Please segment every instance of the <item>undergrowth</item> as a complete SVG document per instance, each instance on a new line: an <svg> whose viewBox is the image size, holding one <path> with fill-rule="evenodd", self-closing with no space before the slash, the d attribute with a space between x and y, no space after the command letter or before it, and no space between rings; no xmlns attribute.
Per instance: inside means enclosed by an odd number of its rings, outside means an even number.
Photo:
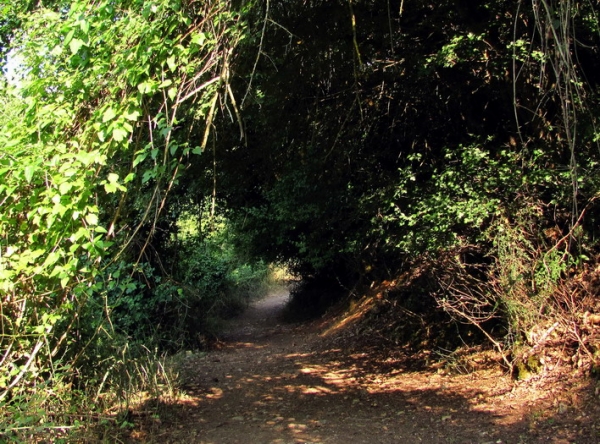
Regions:
<svg viewBox="0 0 600 444"><path fill-rule="evenodd" d="M180 397L176 358L182 350L202 350L210 346L221 326L222 320L242 312L250 302L267 294L278 282L279 270L262 262L249 263L235 252L223 225L203 237L190 236L176 240L177 264L167 275L150 261L131 270L126 265L112 264L102 278L105 292L92 294L76 315L75 322L56 321L56 331L42 336L42 346L51 348L61 333L67 346L45 354L50 360L40 360L41 354L26 367L15 367L4 380L14 380L22 370L26 378L23 383L10 388L0 403L0 440L12 442L46 442L49 438L54 442L117 442L128 434L134 420L131 415L142 405L150 417L159 418L163 407ZM73 347L77 341L81 346Z"/></svg>
<svg viewBox="0 0 600 444"><path fill-rule="evenodd" d="M600 303L597 297L600 280L600 266L596 261L578 260L572 236L577 227L562 234L557 227L549 230L540 223L540 213L531 204L511 218L498 218L485 233L487 240L476 245L462 245L422 254L400 267L385 280L372 280L351 291L330 281L328 287L316 280L298 286L292 300L292 312L321 317L334 303L333 314L362 307L351 333L357 341L385 348L411 350L417 361L422 354L428 362L443 361L458 372L468 372L470 367L467 350L489 349L496 356L490 359L517 379L524 379L565 365L585 374L595 376L600 374L600 336L596 331L600 321Z"/></svg>

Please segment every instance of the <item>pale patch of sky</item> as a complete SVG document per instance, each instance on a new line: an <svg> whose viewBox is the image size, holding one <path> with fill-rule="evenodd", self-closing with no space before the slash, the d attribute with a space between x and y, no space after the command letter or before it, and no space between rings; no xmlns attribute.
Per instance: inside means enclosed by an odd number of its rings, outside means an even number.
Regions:
<svg viewBox="0 0 600 444"><path fill-rule="evenodd" d="M22 59L17 52L13 49L8 54L7 58L7 62L3 68L2 73L10 85L18 87L22 79L23 74L20 69L22 66Z"/></svg>

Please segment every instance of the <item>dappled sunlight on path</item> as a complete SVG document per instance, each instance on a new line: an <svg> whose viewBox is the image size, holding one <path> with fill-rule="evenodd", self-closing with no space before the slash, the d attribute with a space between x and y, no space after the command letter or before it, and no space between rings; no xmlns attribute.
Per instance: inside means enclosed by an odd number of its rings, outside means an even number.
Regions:
<svg viewBox="0 0 600 444"><path fill-rule="evenodd" d="M526 398L499 369L482 370L475 374L451 375L437 369L411 370L411 359L400 351L384 353L372 349L349 350L319 333L324 328L316 324L298 325L284 324L279 316L287 297L280 294L259 302L230 324L219 350L203 355L191 355L186 359L183 386L187 395L179 404L170 406L170 413L164 417L160 434L142 433L146 441L154 439L158 442L233 443L487 443L539 442L568 443L576 437L579 444L597 442L595 438L578 435L577 425L556 427L552 400L561 394L547 393L545 399Z"/></svg>

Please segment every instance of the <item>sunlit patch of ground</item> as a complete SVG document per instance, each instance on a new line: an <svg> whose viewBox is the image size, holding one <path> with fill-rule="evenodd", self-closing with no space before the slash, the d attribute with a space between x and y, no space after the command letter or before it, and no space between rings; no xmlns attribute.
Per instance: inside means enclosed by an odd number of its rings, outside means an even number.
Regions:
<svg viewBox="0 0 600 444"><path fill-rule="evenodd" d="M144 418L141 412L129 438L131 442L212 443L397 443L401 442L446 443L600 443L598 398L591 379L565 378L558 372L519 382L512 380L497 364L498 358L484 350L451 356L455 360L435 361L426 352L417 357L404 349L377 348L361 344L344 334L355 318L332 329L327 325L285 325L280 323L277 314L286 298L281 296L257 305L239 320L220 350L206 354L191 354L183 363L182 397L162 407L158 416ZM355 307L364 314L373 308L372 304Z"/></svg>

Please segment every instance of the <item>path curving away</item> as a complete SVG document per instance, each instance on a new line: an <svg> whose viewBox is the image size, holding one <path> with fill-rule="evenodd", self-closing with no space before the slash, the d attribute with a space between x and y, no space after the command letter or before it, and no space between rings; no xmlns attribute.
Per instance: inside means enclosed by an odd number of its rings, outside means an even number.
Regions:
<svg viewBox="0 0 600 444"><path fill-rule="evenodd" d="M583 436L569 416L563 416L565 424L555 414L556 400L561 394L539 394L517 387L496 368L469 374L449 374L439 369L412 371L409 366L410 358L401 352L366 349L348 350L343 344L350 342L320 335L323 328L317 324L293 325L283 323L280 315L288 297L284 291L253 304L241 317L231 321L224 335L221 349L204 355L192 355L185 361L184 384L186 396L169 415L165 415L159 430L143 435L144 441L213 444L290 443L482 443L566 443L575 441L581 444L597 442L596 437ZM551 412L553 421L543 421Z"/></svg>

